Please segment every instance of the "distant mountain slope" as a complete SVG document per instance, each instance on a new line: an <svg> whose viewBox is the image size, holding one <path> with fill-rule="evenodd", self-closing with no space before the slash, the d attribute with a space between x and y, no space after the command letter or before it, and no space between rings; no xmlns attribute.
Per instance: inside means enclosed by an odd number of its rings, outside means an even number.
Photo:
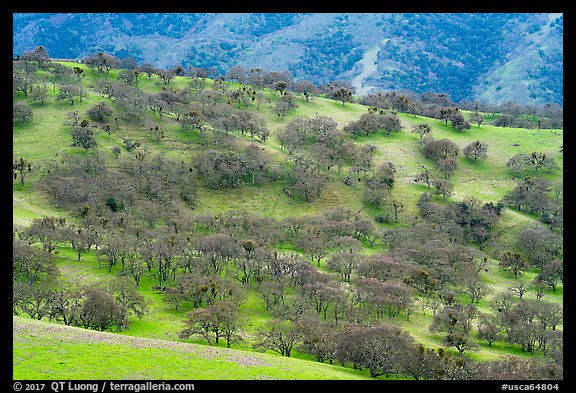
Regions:
<svg viewBox="0 0 576 393"><path fill-rule="evenodd" d="M122 58L128 56L164 67L177 65L201 67L216 66L223 72L234 65L292 72L297 79L308 79L318 84L337 79L354 81L359 91L365 93L371 88L384 89L409 89L420 93L426 91L447 92L453 100L476 99L494 103L501 103L511 100L524 104L563 103L563 14L499 13L436 14L422 13L408 14L372 13L368 14L318 13L304 14L280 13L134 14L81 13L77 14L13 14L13 52L19 54L40 45L45 46L52 57L78 58L100 50Z"/></svg>

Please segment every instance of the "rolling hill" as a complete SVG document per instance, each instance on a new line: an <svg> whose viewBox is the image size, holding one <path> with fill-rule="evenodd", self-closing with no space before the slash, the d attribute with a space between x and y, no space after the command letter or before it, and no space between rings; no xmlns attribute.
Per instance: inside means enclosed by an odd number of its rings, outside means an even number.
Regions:
<svg viewBox="0 0 576 393"><path fill-rule="evenodd" d="M14 93L14 104L29 104L33 114L26 123L13 122L13 156L32 161L34 169L23 184L13 181L13 226L18 233L38 219L49 216L64 217L67 224L83 226L86 210L69 208L58 196L79 195L77 208L84 204L100 220L93 227L102 226L100 250L89 247L80 260L69 241L61 241L52 255L63 284L105 285L126 273L120 263L106 265L110 258L101 253L116 232L128 235L134 222L143 236L159 236L166 231L176 238L176 224L182 224L178 237L189 231L188 240L214 231L231 232L241 240L253 240L248 212L273 223L261 237L282 236L291 220L303 219L313 221L337 208L353 212L375 226L375 242L362 241L357 245L363 257L388 254L391 246L386 235L424 223L421 212L422 195L433 190L413 179L425 166L435 168L436 163L422 154L422 141L412 130L418 124L428 125L434 140L450 139L462 150L473 141L487 142L489 154L475 163L461 154L454 158L458 165L449 178L454 186L451 198L431 197L440 210L474 199L471 205L496 204L515 187L519 179L511 175L506 162L517 153L542 152L556 161L559 170L540 173L551 184L545 195L552 200L553 187L563 183L563 130L498 127L487 122L459 132L442 120L405 113L397 113L402 130L388 135L382 130L366 136L343 136L351 145L372 146L374 175L383 163L393 162L396 168L391 196L404 205L397 220L377 221L390 207L375 208L364 203L365 181L347 185L342 179L352 166L350 162L323 170L326 184L311 202L286 192L287 187L280 168L265 181L254 183L248 176L234 186L211 188L196 164L212 150L231 153L255 145L270 163L291 172L297 157L286 150L279 137L293 119L329 116L339 131L366 114L369 108L356 102L342 103L320 95L309 100L296 96L297 106L281 118L271 105L283 98L274 91L263 87L261 93L271 101L270 105L231 103L223 93L213 112L222 107L237 118L248 113L261 120L271 134L266 142L234 128L214 139L221 124L210 117L213 127L186 127L170 109L161 113L142 103L140 118L127 117L126 108L132 108L116 96L111 98L99 91L98 82L121 84L120 70L115 69L105 76L84 64L57 62L68 68L78 67L84 74L76 83L84 88L83 98L74 102L57 98L64 85L49 87L45 101L36 103L19 91ZM144 271L137 292L147 300L150 311L140 318L131 316L128 329L115 329L115 334L90 331L42 320L33 322L21 309L13 319L13 375L17 379L370 379L368 371L320 362L297 346L291 358L253 351L255 333L273 319L256 284L240 284L246 293L239 307L246 320L241 330L242 340L227 349L222 342L208 347L200 336L179 338L188 311L199 309L186 302L178 309L158 285L156 269ZM534 265L521 273L521 280L499 265L500 251L518 249L517 238L526 227L547 234L557 234L535 214L504 208L490 232L496 237L480 251L485 263L477 273L486 295L475 304L482 313L495 313L494 297L520 282L531 283L541 270ZM428 330L435 317L418 294L410 311L392 316L381 316L379 321L402 328L418 342L436 350L444 346L442 334ZM500 336L492 346L480 339L475 324L471 334L478 347L464 356L477 361L489 361L511 355L524 359L550 360L539 351L532 353ZM281 255L306 255L305 265L322 277L350 289L362 278L355 273L350 283L343 284L327 262L332 247L317 265L297 243L272 244L274 240L257 240ZM170 83L172 92L189 91L188 108L200 108L204 99L213 97L218 85L214 80L204 80L203 89L194 90L192 77L176 76ZM59 195L48 181L53 174L87 162L81 171L64 173L62 182L91 172L89 165L100 162L95 184L70 185ZM76 111L94 131L95 147L88 149L70 145L73 140L69 118ZM170 173L185 173L184 182L197 184L198 203L190 207L171 185ZM91 118L88 113L98 102L106 102L118 118L118 128L108 135L105 122ZM139 78L138 89L151 96L167 92L159 75ZM113 208L102 192L128 190L134 186L125 210ZM556 288L543 290L545 302L563 304L563 283ZM128 184L126 173L135 173L138 159L148 165L138 186ZM223 277L237 274L236 266L228 260L226 268L217 273ZM458 301L466 305L474 304L455 282ZM237 82L225 82L226 94L243 89ZM187 268L176 267L174 277L184 277ZM537 299L535 290L524 295L529 302ZM162 137L154 137L154 124L163 131ZM139 143L139 148L129 150L127 140ZM77 188L91 190L83 195L75 194ZM465 247L478 248L470 239ZM139 93L130 89L135 102ZM37 69L38 76L49 72ZM330 223L337 228L338 218ZM462 111L468 119L472 113ZM173 162L175 167L161 166Z"/></svg>

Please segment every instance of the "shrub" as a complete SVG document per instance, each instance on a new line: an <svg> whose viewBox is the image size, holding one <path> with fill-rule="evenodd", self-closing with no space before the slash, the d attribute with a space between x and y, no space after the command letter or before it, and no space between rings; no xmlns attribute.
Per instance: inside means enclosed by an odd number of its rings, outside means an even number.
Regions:
<svg viewBox="0 0 576 393"><path fill-rule="evenodd" d="M88 116L93 120L98 121L102 121L106 120L111 117L113 113L113 109L111 108L109 104L104 101L99 101L90 107L87 111Z"/></svg>
<svg viewBox="0 0 576 393"><path fill-rule="evenodd" d="M106 206L108 206L112 211L117 212L123 210L124 206L124 205L121 201L117 201L114 197L109 197L106 202Z"/></svg>

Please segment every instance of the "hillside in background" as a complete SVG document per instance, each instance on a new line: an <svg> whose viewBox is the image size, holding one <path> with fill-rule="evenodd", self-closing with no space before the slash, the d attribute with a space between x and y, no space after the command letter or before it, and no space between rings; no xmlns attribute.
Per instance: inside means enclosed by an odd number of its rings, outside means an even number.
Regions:
<svg viewBox="0 0 576 393"><path fill-rule="evenodd" d="M140 62L150 62L161 68L179 65L209 68L215 66L223 73L236 64L249 68L258 67L270 71L289 71L299 80L307 79L318 85L339 79L351 81L360 95L372 90L407 89L417 92L447 92L455 102L471 99L497 104L513 101L523 104L563 103L563 14L504 13L436 14L421 13L409 14L375 13L365 14L323 13L301 14L297 13L163 14L111 14L105 13L39 14L13 14L13 51L16 56L43 44L52 58L78 58L101 51L123 58L129 56Z"/></svg>

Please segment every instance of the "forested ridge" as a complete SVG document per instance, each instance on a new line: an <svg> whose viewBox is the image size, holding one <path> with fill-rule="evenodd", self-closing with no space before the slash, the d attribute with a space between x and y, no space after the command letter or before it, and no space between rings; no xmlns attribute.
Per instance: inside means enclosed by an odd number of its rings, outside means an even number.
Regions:
<svg viewBox="0 0 576 393"><path fill-rule="evenodd" d="M412 90L419 94L426 92L445 92L457 102L464 99L479 100L491 104L517 103L542 105L549 103L563 105L563 14L555 13L332 13L160 13L13 14L13 53L19 55L42 43L54 57L76 59L98 51L103 51L121 58L129 56L140 62L147 62L161 68L173 67L179 64L206 68L215 67L223 74L237 64L248 68L260 67L272 71L289 71L298 79L310 80L316 84L323 84L336 79L351 80L363 71L360 62L368 51L377 48L376 66L362 83L380 90L401 89Z"/></svg>
<svg viewBox="0 0 576 393"><path fill-rule="evenodd" d="M358 370L364 378L457 380L468 379L563 379L563 179L562 108L558 106L491 105L471 100L455 104L448 94L377 91L359 98L350 84L337 78L319 84L294 78L290 73L236 66L223 73L210 67L177 65L168 69L102 52L91 53L76 62L55 61L42 45L13 60L13 315L98 331L274 354ZM27 375L27 354L15 342L14 374Z"/></svg>

